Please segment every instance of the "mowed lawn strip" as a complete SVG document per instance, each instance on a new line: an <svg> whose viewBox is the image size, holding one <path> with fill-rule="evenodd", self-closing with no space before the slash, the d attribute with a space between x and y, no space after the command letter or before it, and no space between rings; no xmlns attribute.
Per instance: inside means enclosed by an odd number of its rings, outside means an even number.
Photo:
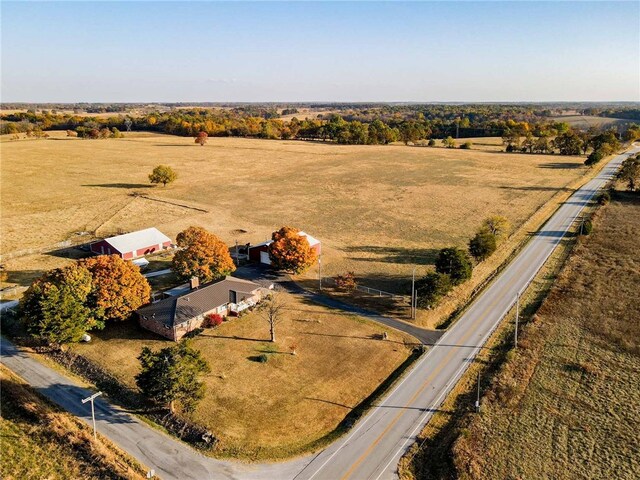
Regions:
<svg viewBox="0 0 640 480"><path fill-rule="evenodd" d="M277 343L269 343L269 325L254 312L240 318L231 319L215 329L207 329L192 340L194 347L200 350L213 370L206 378L207 393L193 417L196 422L206 426L222 441L217 454L253 458L279 458L302 452L314 442L332 432L351 410L372 393L388 376L408 358L416 339L359 317L305 302L301 299L288 295L290 303L285 318L276 328ZM134 377L140 368L137 357L144 345L158 350L170 343L141 329L133 322L122 322L95 333L92 343L77 345L74 350L101 365L131 387L135 386ZM260 363L257 358L266 354L267 363ZM375 339L386 331L388 340Z"/></svg>
<svg viewBox="0 0 640 480"><path fill-rule="evenodd" d="M512 154L490 151L401 146L345 146L294 141L272 141L236 138L211 138L203 148L189 138L133 132L122 139L93 140L66 139L63 132L51 132L51 139L10 141L2 138L2 254L42 247L73 237L74 232L87 231L103 236L154 226L173 238L178 232L191 225L200 225L216 233L230 244L259 243L282 225L295 225L323 241L323 272L331 276L352 269L363 283L385 290L402 289L415 263L423 274L434 259L436 250L453 244L463 246L486 215L505 215L517 228L558 191L586 172L582 157ZM38 271L39 259L27 257L6 260L9 282L24 283ZM173 185L151 188L146 175L159 163L171 165L180 176ZM473 139L478 143L496 143L497 139ZM131 196L137 192L150 197ZM65 258L54 257L60 264Z"/></svg>
<svg viewBox="0 0 640 480"><path fill-rule="evenodd" d="M519 350L505 365L483 402L483 414L473 419L455 445L455 463L462 478L607 478L634 479L640 476L640 454L637 437L640 426L640 384L637 380L640 372L640 306L637 293L640 282L640 256L637 243L640 235L640 198L637 194L617 193L612 203L601 211L592 235L578 247L563 271L558 282L539 311L536 320L524 329Z"/></svg>
<svg viewBox="0 0 640 480"><path fill-rule="evenodd" d="M0 446L2 450L2 462L0 462L0 473L5 480L39 479L98 478L103 479L142 479L144 471L138 464L101 437L94 441L91 429L69 414L59 410L35 392L20 378L4 366L0 365L2 417L0 421Z"/></svg>

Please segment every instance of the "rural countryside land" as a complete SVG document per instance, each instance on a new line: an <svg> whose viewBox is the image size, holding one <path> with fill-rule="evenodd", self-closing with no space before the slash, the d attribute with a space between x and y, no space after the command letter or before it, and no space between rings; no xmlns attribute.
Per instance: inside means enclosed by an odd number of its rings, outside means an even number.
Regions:
<svg viewBox="0 0 640 480"><path fill-rule="evenodd" d="M268 2L60 2L2 1L0 93L0 476L4 479L323 480L640 479L640 3L632 1L508 2Z"/></svg>

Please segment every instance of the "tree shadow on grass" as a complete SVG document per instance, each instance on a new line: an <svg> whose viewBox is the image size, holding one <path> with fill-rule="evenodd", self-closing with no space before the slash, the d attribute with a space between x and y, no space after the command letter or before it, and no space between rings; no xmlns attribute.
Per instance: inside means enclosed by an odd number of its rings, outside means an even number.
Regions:
<svg viewBox="0 0 640 480"><path fill-rule="evenodd" d="M548 163L543 163L538 166L538 168L547 169L577 169L585 166L581 163L569 162L550 162Z"/></svg>
<svg viewBox="0 0 640 480"><path fill-rule="evenodd" d="M113 188L128 189L149 188L153 188L153 185L137 183L106 183L104 184L84 184L80 186L87 187Z"/></svg>
<svg viewBox="0 0 640 480"><path fill-rule="evenodd" d="M2 283L14 284L27 287L30 286L33 281L44 273L44 270L21 270L17 271L7 270L6 272L7 276L6 280Z"/></svg>
<svg viewBox="0 0 640 480"><path fill-rule="evenodd" d="M399 247L377 246L358 246L354 247L348 247L343 250L347 253L368 253L373 255L367 258L357 257L349 257L355 261L372 262L380 262L401 264L422 265L429 265L434 263L440 250L432 248L411 248Z"/></svg>

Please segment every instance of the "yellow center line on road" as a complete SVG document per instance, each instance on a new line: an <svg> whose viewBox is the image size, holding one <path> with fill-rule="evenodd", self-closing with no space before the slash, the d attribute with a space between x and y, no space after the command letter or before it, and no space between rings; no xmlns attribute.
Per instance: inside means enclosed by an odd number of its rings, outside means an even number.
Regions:
<svg viewBox="0 0 640 480"><path fill-rule="evenodd" d="M447 364L450 358L456 352L452 347L450 351L424 382L421 387L411 398L394 418L392 421L385 429L367 449L354 463L341 479L342 480L348 479L358 467L371 453L375 447L406 412L408 408L418 396L422 393L429 383ZM472 325L467 334L461 340L461 345L475 332L474 328L485 319L489 312L497 303L503 299L505 295L498 296L482 313Z"/></svg>

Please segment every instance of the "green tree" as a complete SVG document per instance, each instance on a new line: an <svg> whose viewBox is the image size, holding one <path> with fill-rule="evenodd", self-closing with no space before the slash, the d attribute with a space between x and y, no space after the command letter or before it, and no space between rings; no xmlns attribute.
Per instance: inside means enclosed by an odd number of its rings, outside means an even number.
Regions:
<svg viewBox="0 0 640 480"><path fill-rule="evenodd" d="M177 177L177 173L169 166L165 165L157 165L149 176L150 183L157 184L162 183L164 187L169 183L175 181Z"/></svg>
<svg viewBox="0 0 640 480"><path fill-rule="evenodd" d="M496 237L488 229L484 228L479 231L476 234L469 242L469 253L478 261L483 261L495 252L496 248Z"/></svg>
<svg viewBox="0 0 640 480"><path fill-rule="evenodd" d="M574 131L568 131L557 136L553 142L555 146L559 151L561 155L579 155L582 150L583 141Z"/></svg>
<svg viewBox="0 0 640 480"><path fill-rule="evenodd" d="M452 287L452 283L450 278L448 275L436 272L430 272L424 277L416 282L416 294L418 306L422 308L431 308L435 307L442 297L448 294Z"/></svg>
<svg viewBox="0 0 640 480"><path fill-rule="evenodd" d="M92 278L89 270L77 264L68 267L52 270L35 280L20 300L19 311L19 316L31 334L45 340L51 344L64 344L79 341L88 330L95 328L101 328L105 325L96 319L96 315L87 305L88 297L92 289Z"/></svg>
<svg viewBox="0 0 640 480"><path fill-rule="evenodd" d="M172 268L180 277L187 278L194 276L205 282L221 278L232 273L236 268L227 246L220 238L201 227L192 226L177 235L176 242L180 248L173 257Z"/></svg>
<svg viewBox="0 0 640 480"><path fill-rule="evenodd" d="M472 273L472 263L467 253L461 249L456 247L442 248L439 253L435 264L437 272L448 275L451 279L452 284L457 285L464 282L470 278Z"/></svg>
<svg viewBox="0 0 640 480"><path fill-rule="evenodd" d="M627 182L627 187L629 191L635 191L640 180L640 154L634 157L630 157L624 160L621 168L618 174L618 179L622 180Z"/></svg>
<svg viewBox="0 0 640 480"><path fill-rule="evenodd" d="M589 155L585 161L584 164L588 166L591 166L596 164L602 160L607 154L603 149L599 148L600 149L593 150Z"/></svg>
<svg viewBox="0 0 640 480"><path fill-rule="evenodd" d="M176 411L176 404L186 413L192 412L205 394L205 384L199 379L203 375L210 372L210 367L199 351L192 348L188 341L183 341L175 345L154 352L148 347L144 347L138 358L140 362L141 369L135 378L137 386L147 398L156 403L166 405L172 413Z"/></svg>

